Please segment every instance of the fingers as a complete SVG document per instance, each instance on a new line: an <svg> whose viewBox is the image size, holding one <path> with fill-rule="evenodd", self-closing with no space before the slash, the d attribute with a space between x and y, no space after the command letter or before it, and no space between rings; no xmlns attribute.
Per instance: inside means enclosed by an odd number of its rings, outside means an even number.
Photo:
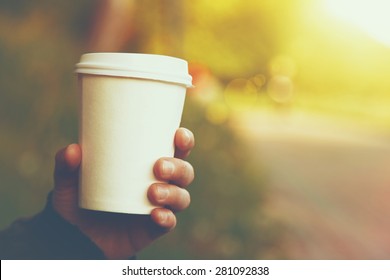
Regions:
<svg viewBox="0 0 390 280"><path fill-rule="evenodd" d="M79 166L81 162L81 147L77 144L72 144L57 152L55 159L55 165L54 178L56 187L68 186L70 184L77 184L78 178L78 172Z"/></svg>
<svg viewBox="0 0 390 280"><path fill-rule="evenodd" d="M185 128L180 128L176 131L174 143L175 141L175 157L178 158L182 159L186 158L194 147L195 145L195 139L193 133L189 130Z"/></svg>
<svg viewBox="0 0 390 280"><path fill-rule="evenodd" d="M191 164L183 160L175 158L160 158L154 166L154 173L158 180L169 181L181 187L185 187L189 185L193 181L194 177L194 170Z"/></svg>
<svg viewBox="0 0 390 280"><path fill-rule="evenodd" d="M176 225L177 224L177 220L175 215L171 210L163 208L155 208L151 213L151 217L154 222L159 226L163 228L167 231L169 231L173 229Z"/></svg>
<svg viewBox="0 0 390 280"><path fill-rule="evenodd" d="M158 160L154 166L154 175L160 180L169 182L173 184L163 183L156 183L151 186L148 191L148 198L152 204L162 207L154 209L151 213L151 217L155 224L167 231L172 230L176 225L177 221L174 213L186 209L190 204L190 195L188 191L183 188L188 186L194 179L194 170L191 164L190 164L182 159L186 158L190 153L195 144L194 134L186 128L180 128L176 131L175 138L175 158L162 158Z"/></svg>
<svg viewBox="0 0 390 280"><path fill-rule="evenodd" d="M189 206L191 201L189 192L185 189L183 189L173 185L161 183L155 183L149 188L148 193L148 198L151 203L157 206L166 207L176 212L181 211L185 209Z"/></svg>

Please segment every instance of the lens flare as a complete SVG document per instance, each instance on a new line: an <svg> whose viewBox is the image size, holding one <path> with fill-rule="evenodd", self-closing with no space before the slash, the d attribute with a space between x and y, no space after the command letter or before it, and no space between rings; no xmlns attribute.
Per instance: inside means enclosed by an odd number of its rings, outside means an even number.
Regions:
<svg viewBox="0 0 390 280"><path fill-rule="evenodd" d="M387 45L390 46L390 19L389 15L390 7L390 1L386 0L358 0L360 1L352 0L325 0L324 4L327 11L332 15L357 27L374 39Z"/></svg>

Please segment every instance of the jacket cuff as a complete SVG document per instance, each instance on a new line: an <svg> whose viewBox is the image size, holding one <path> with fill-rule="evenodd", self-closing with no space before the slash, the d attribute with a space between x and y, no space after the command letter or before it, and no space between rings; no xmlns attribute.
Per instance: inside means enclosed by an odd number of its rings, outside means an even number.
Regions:
<svg viewBox="0 0 390 280"><path fill-rule="evenodd" d="M0 233L0 259L22 259L26 260L35 259L45 260L60 259L66 260L97 259L105 259L103 252L85 235L75 226L69 223L65 220L53 209L52 205L51 192L48 196L45 208L39 213L31 218L25 218L17 220L8 228Z"/></svg>
<svg viewBox="0 0 390 280"><path fill-rule="evenodd" d="M42 237L46 237L41 241L50 243L50 247L47 251L48 255L53 259L105 259L103 252L83 233L79 229L78 227L73 225L64 219L54 210L51 197L53 193L49 193L46 205L43 211L36 216L36 230Z"/></svg>

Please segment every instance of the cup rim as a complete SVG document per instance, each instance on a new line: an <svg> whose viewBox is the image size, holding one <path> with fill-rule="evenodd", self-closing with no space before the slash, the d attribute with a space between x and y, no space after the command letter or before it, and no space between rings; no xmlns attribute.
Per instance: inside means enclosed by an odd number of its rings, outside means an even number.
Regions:
<svg viewBox="0 0 390 280"><path fill-rule="evenodd" d="M146 79L178 84L188 87L192 87L192 78L188 71L188 65L187 61L176 57L154 54L128 53L119 53L102 52L98 53L86 53L81 56L79 63L77 63L75 72L79 74L101 75L108 76L124 77Z"/></svg>

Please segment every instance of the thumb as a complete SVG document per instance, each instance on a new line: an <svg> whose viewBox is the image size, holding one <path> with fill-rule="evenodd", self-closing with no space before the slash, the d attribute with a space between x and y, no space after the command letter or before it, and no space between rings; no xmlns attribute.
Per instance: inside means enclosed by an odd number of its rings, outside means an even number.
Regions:
<svg viewBox="0 0 390 280"><path fill-rule="evenodd" d="M55 165L54 176L55 188L73 187L78 184L78 174L79 168L81 161L81 147L77 144L72 144L58 151L55 157Z"/></svg>

